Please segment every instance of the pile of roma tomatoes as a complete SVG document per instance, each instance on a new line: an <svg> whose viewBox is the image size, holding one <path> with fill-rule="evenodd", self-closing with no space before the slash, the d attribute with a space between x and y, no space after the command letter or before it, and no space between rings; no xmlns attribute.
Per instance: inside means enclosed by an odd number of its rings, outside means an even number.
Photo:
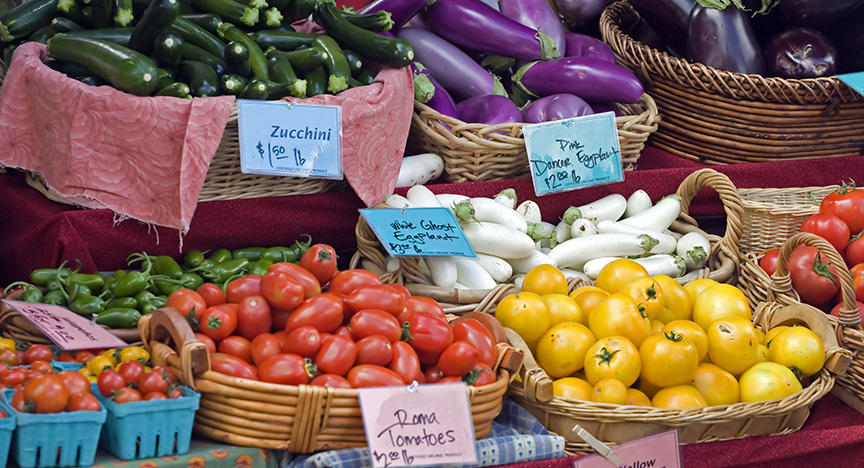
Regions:
<svg viewBox="0 0 864 468"><path fill-rule="evenodd" d="M701 279L682 285L666 275L650 276L642 266L632 260L618 259L603 268L594 286L585 286L568 293L567 279L552 265L538 265L527 274L520 293L505 297L496 308L496 316L503 326L513 329L523 338L539 364L553 380L553 390L557 396L601 403L681 409L770 400L789 396L803 388L802 382L822 368L825 360L824 347L819 337L805 326L776 327L764 333L751 322L751 309L744 293L735 287L708 279Z"/></svg>
<svg viewBox="0 0 864 468"><path fill-rule="evenodd" d="M412 295L400 284L383 284L373 272L357 269L338 271L335 251L327 244L315 244L308 249L297 264L284 262L273 264L265 275L247 275L229 282L223 290L217 286L198 290L180 289L168 296L167 304L188 318L199 340L210 350L210 370L236 377L272 383L292 385L306 384L345 388L461 381L477 386L495 382L496 347L492 334L477 320L465 320L451 326L441 306L432 299Z"/></svg>

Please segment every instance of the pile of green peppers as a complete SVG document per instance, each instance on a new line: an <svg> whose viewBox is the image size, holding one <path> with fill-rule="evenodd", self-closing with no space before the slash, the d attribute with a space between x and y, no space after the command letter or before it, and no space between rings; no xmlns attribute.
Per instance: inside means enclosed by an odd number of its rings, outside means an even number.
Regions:
<svg viewBox="0 0 864 468"><path fill-rule="evenodd" d="M82 316L95 319L95 323L112 328L135 328L140 317L166 305L167 297L176 290L181 288L196 289L206 282L218 284L224 289L225 285L234 279L248 275L265 275L272 264L280 262L297 263L311 244L311 236L304 235L289 247L247 247L232 251L222 248L212 252L192 250L185 254L181 263L167 255L151 256L143 252L130 255L126 263L131 267L137 265L139 269L125 270L121 269L109 274L98 273L86 274L67 267L65 262L57 268L36 270L31 273L29 282L15 282L6 287L6 293L18 287L24 287L20 301L42 303L63 306Z"/></svg>

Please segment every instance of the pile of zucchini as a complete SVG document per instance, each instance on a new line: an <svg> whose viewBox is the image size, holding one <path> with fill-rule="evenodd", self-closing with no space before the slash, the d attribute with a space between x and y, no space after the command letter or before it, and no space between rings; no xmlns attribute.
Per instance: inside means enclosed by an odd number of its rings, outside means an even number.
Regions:
<svg viewBox="0 0 864 468"><path fill-rule="evenodd" d="M380 67L404 67L413 60L413 49L406 41L382 34L394 25L388 11L363 14L339 9L334 0L32 0L0 15L0 40L5 44L4 57L7 67L15 47L23 42L35 41L47 44L48 66L90 85L108 84L122 91L141 96L159 95L186 98L231 95L246 99L277 99L287 96L302 98L326 93L335 94L349 88L370 84ZM294 21L310 17L324 29L324 34L297 33L291 26Z"/></svg>

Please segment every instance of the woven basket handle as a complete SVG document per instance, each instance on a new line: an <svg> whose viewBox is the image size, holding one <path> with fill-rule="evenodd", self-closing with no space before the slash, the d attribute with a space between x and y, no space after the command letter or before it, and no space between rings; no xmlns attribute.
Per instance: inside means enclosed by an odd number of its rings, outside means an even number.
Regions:
<svg viewBox="0 0 864 468"><path fill-rule="evenodd" d="M554 400L553 384L552 380L543 368L538 365L531 352L527 344L518 333L513 330L508 328L504 328L508 339L511 345L517 349L521 350L524 355L520 374L524 388L525 397L530 401L535 402L548 402Z"/></svg>
<svg viewBox="0 0 864 468"><path fill-rule="evenodd" d="M151 355L155 363L169 365L180 370L180 379L188 386L194 389L194 377L210 369L209 354L204 344L197 340L191 327L184 317L175 309L167 307L158 309L151 314L146 315L139 320L139 328L144 346L151 350ZM175 350L180 349L179 356ZM173 347L167 343L173 343Z"/></svg>
<svg viewBox="0 0 864 468"><path fill-rule="evenodd" d="M843 375L851 364L852 358L851 351L841 348L833 327L823 312L809 305L800 303L784 306L771 313L768 321L769 329L778 326L785 325L789 326L802 322L820 338L826 351L826 361L823 367L836 375Z"/></svg>

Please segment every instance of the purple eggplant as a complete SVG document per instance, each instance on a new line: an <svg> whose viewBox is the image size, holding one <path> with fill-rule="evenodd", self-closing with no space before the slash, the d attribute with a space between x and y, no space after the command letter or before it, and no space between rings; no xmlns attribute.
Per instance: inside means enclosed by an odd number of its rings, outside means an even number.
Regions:
<svg viewBox="0 0 864 468"><path fill-rule="evenodd" d="M432 31L456 45L474 50L481 53L528 60L544 60L561 56L551 37L542 31L538 31L509 18L481 0L438 0L421 13L424 22Z"/></svg>
<svg viewBox="0 0 864 468"><path fill-rule="evenodd" d="M475 62L457 47L444 39L429 31L416 28L402 28L398 34L398 38L409 42L414 49L415 60L421 62L438 81L450 92L461 98L487 94L507 94L498 79Z"/></svg>
<svg viewBox="0 0 864 468"><path fill-rule="evenodd" d="M688 26L687 57L691 61L701 63L722 70L733 72L751 74L764 74L766 69L763 55L746 13L732 5L722 10L703 6L697 3L691 12Z"/></svg>
<svg viewBox="0 0 864 468"><path fill-rule="evenodd" d="M631 0L631 4L638 13L663 41L667 47L677 55L683 55L686 51L687 35L689 16L696 0Z"/></svg>
<svg viewBox="0 0 864 468"><path fill-rule="evenodd" d="M787 30L777 35L767 44L765 52L769 75L787 78L815 78L835 75L837 68L836 60L838 52L830 39L815 29L803 27L796 27Z"/></svg>
<svg viewBox="0 0 864 468"><path fill-rule="evenodd" d="M825 26L844 19L855 11L859 6L864 5L864 0L782 0L779 5L786 24L794 26L808 26L820 29ZM825 33L830 29L826 28Z"/></svg>
<svg viewBox="0 0 864 468"><path fill-rule="evenodd" d="M451 117L458 118L458 114L455 102L452 97L437 81L420 62L414 61L411 65L414 77L415 93L415 99L427 105L440 113Z"/></svg>
<svg viewBox="0 0 864 468"><path fill-rule="evenodd" d="M470 123L480 123L488 125L511 122L518 122L522 119L519 109L514 102L505 96L496 95L488 94L490 95L476 96L469 98L457 103L456 107L458 114L460 120Z"/></svg>
<svg viewBox="0 0 864 468"><path fill-rule="evenodd" d="M565 34L563 25L559 17L546 0L499 0L498 5L500 12L506 16L524 25L536 30L544 32L552 38L559 53L563 57L566 53L565 46Z"/></svg>
<svg viewBox="0 0 864 468"><path fill-rule="evenodd" d="M529 63L520 68L513 77L514 88L519 91L533 98L564 93L576 95L587 101L611 101L625 103L635 103L639 101L644 91L643 86L633 73L622 66L592 57L565 57L557 59Z"/></svg>
<svg viewBox="0 0 864 468"><path fill-rule="evenodd" d="M419 12L429 4L436 0L374 0L358 11L358 14L372 13L383 10L390 12L394 24L390 31L395 33L400 29Z"/></svg>
<svg viewBox="0 0 864 468"><path fill-rule="evenodd" d="M590 105L580 97L570 94L554 94L537 99L531 102L521 109L522 122L529 123L538 123L556 120L560 120L587 115L593 114L594 112Z"/></svg>
<svg viewBox="0 0 864 468"><path fill-rule="evenodd" d="M565 32L566 52L566 56L571 57L591 57L614 63L615 63L615 57L614 53L610 47L599 39L586 35L567 31L569 32Z"/></svg>
<svg viewBox="0 0 864 468"><path fill-rule="evenodd" d="M571 20L580 21L593 21L598 19L604 8L610 4L611 0L553 0L553 3L558 12L564 17Z"/></svg>

